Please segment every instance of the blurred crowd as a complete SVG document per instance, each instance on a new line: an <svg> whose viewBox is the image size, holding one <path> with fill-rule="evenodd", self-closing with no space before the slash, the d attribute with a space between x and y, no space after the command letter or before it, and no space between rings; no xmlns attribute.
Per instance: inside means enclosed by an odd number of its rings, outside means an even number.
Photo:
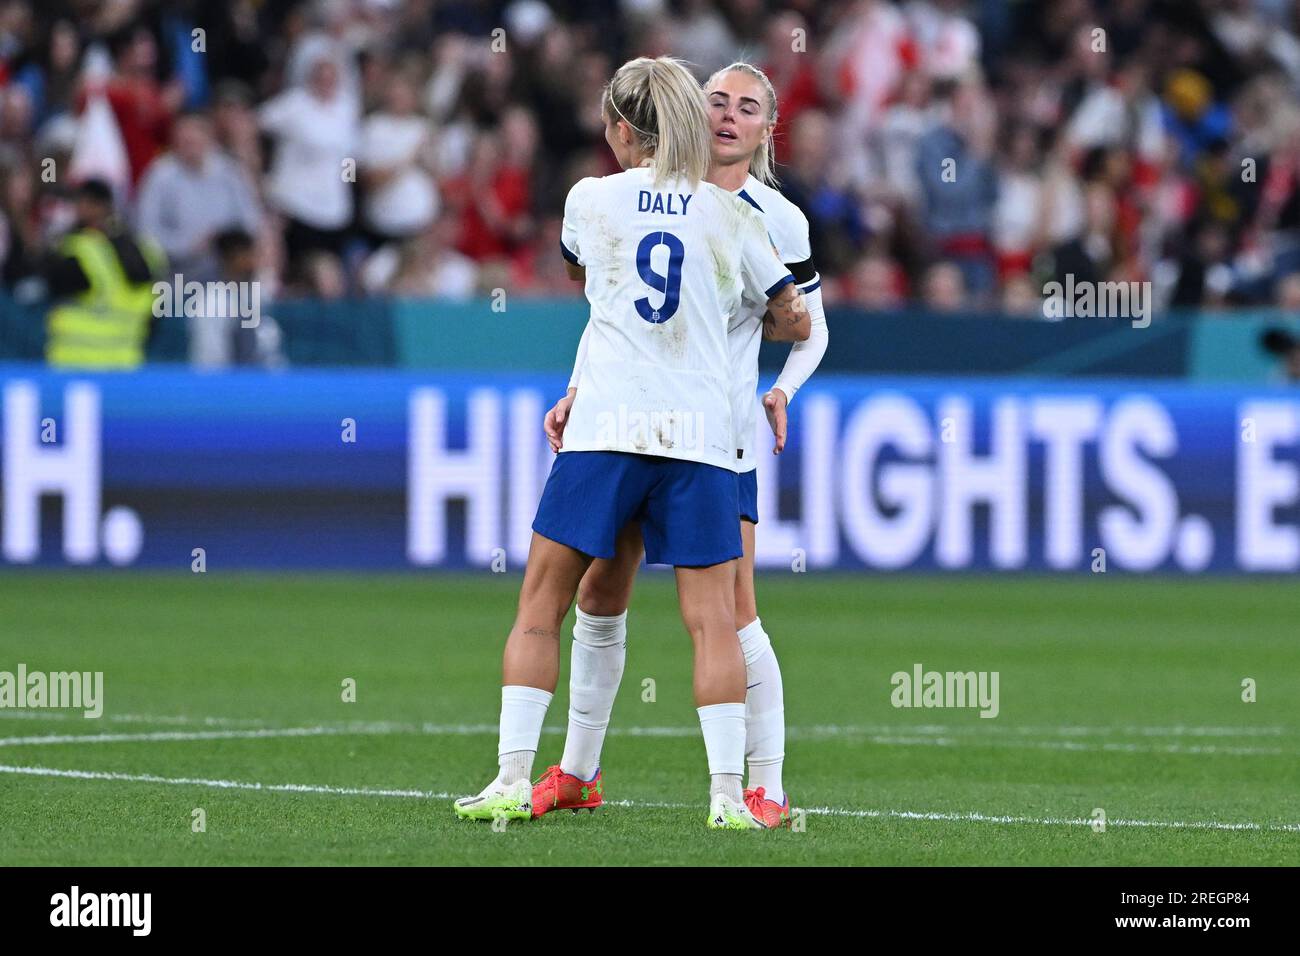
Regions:
<svg viewBox="0 0 1300 956"><path fill-rule="evenodd" d="M776 153L784 192L807 213L828 303L1041 315L1044 284L1055 279L1151 281L1160 306L1300 305L1300 0L788 0L514 0L510 2L415 0L176 0L0 0L0 284L17 299L43 296L43 256L73 223L75 183L91 178L109 183L122 221L160 245L172 270L199 281L224 275L223 251L236 250L271 298L392 295L465 298L503 287L513 294L576 295L557 250L566 189L579 178L615 171L598 116L601 88L618 64L630 56L672 54L692 62L701 76L742 57L766 69L779 95Z"/></svg>

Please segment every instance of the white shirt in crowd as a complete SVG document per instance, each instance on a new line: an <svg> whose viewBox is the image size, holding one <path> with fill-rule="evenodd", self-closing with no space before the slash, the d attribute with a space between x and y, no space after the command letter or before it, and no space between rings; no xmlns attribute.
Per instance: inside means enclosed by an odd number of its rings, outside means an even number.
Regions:
<svg viewBox="0 0 1300 956"><path fill-rule="evenodd" d="M995 247L1002 253L1012 254L1030 251L1043 226L1043 181L1037 174L1021 171L1004 171L999 176L998 199L993 212L993 238Z"/></svg>
<svg viewBox="0 0 1300 956"><path fill-rule="evenodd" d="M266 102L259 110L259 125L276 139L274 158L267 182L268 198L281 212L313 228L324 230L341 229L348 225L352 217L352 184L345 180L345 160L355 159L358 136L358 126L355 104L349 96L339 94L329 101L318 100L303 87L294 87Z"/></svg>
<svg viewBox="0 0 1300 956"><path fill-rule="evenodd" d="M437 215L439 204L437 190L429 173L418 164L418 158L427 145L429 130L427 120L419 116L402 116L380 113L368 117L363 123L359 163L362 167L383 170L400 167L401 171L387 182L368 191L363 210L366 225L380 234L391 237L408 236L424 229Z"/></svg>
<svg viewBox="0 0 1300 956"><path fill-rule="evenodd" d="M427 297L459 301L471 299L477 293L478 271L474 261L452 249L443 249L430 261L423 262L419 273L413 280L406 277L399 288L396 284L402 265L402 249L398 243L388 243L381 247L364 262L360 275L361 286L369 293Z"/></svg>

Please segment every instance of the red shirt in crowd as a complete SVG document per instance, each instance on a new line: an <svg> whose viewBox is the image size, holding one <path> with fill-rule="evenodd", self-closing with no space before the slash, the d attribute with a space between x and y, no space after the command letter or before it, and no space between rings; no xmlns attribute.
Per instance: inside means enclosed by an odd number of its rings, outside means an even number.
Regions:
<svg viewBox="0 0 1300 956"><path fill-rule="evenodd" d="M507 256L515 251L516 244L509 228L511 222L528 214L531 204L531 192L529 171L504 165L490 175L486 195L482 194L473 174L458 177L447 184L445 194L461 201L460 236L457 248L463 254L476 261L480 261Z"/></svg>
<svg viewBox="0 0 1300 956"><path fill-rule="evenodd" d="M163 95L162 88L157 82L115 77L105 87L104 93L114 113L129 161L132 185L137 184L145 169L167 146L170 136L173 114ZM86 95L83 91L78 97L77 108L79 113L85 108Z"/></svg>

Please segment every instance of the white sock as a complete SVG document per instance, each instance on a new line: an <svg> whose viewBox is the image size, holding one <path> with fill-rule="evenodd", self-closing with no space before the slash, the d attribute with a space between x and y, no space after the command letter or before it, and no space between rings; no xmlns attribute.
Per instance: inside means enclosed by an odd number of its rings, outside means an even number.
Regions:
<svg viewBox="0 0 1300 956"><path fill-rule="evenodd" d="M742 778L740 774L712 774L710 788L710 797L719 792L736 803L741 803L743 799Z"/></svg>
<svg viewBox="0 0 1300 956"><path fill-rule="evenodd" d="M622 677L626 654L626 611L616 616L589 615L578 607L574 626L571 661L569 720L564 750L560 765L562 770L585 781L593 778L599 768L601 752L613 705Z"/></svg>
<svg viewBox="0 0 1300 956"><path fill-rule="evenodd" d="M782 780L785 738L782 676L769 637L762 628L761 619L756 619L738 632L747 670L747 690L745 710L746 730L746 756L748 761L750 789L764 788L766 798L781 803L784 799Z"/></svg>
<svg viewBox="0 0 1300 956"><path fill-rule="evenodd" d="M720 791L738 803L742 798L740 783L744 767L745 729L745 706L742 702L708 705L697 708L705 744L711 780L710 796Z"/></svg>
<svg viewBox="0 0 1300 956"><path fill-rule="evenodd" d="M499 773L497 779L492 783L512 784L521 781L531 780L535 751L527 750L520 750L499 755Z"/></svg>
<svg viewBox="0 0 1300 956"><path fill-rule="evenodd" d="M532 763L537 750L545 714L553 695L541 689L522 685L502 686L502 700L499 730L499 781L506 784L531 779Z"/></svg>

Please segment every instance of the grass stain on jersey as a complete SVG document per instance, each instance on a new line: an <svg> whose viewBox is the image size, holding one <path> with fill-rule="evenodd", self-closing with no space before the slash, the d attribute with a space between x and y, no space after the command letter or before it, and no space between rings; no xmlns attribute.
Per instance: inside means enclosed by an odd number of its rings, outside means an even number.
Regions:
<svg viewBox="0 0 1300 956"><path fill-rule="evenodd" d="M621 256L623 238L611 226L607 218L602 215L597 222L598 238L603 255L609 265L606 281L607 287L616 288L623 280L624 263Z"/></svg>
<svg viewBox="0 0 1300 956"><path fill-rule="evenodd" d="M666 357L675 360L681 360L685 358L688 335L687 324L681 320L682 316L675 316L668 321L651 325L651 335L657 337L657 343Z"/></svg>
<svg viewBox="0 0 1300 956"><path fill-rule="evenodd" d="M716 243L710 242L710 250L712 258L716 282L720 290L730 293L733 288L735 281L732 261L726 250L720 247Z"/></svg>
<svg viewBox="0 0 1300 956"><path fill-rule="evenodd" d="M674 447L674 441L672 435L677 426L677 418L673 415L668 415L656 425L656 438L660 446L665 449L670 449Z"/></svg>

